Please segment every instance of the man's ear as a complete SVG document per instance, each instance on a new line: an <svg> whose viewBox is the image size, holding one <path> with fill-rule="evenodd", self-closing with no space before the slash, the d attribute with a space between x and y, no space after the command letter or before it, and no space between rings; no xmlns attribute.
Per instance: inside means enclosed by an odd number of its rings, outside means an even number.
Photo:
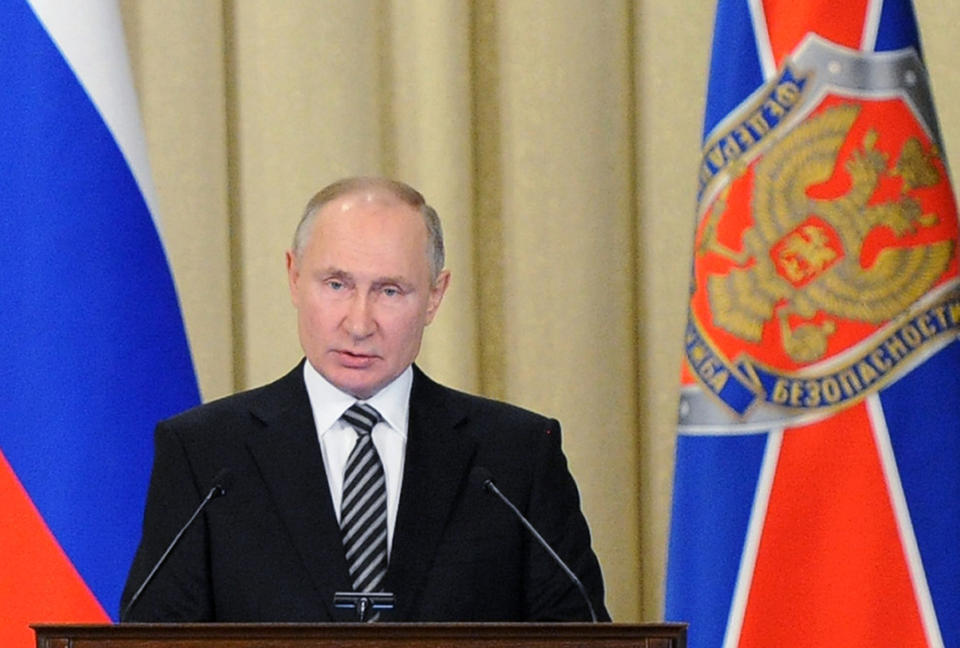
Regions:
<svg viewBox="0 0 960 648"><path fill-rule="evenodd" d="M441 302L450 282L450 271L445 269L438 276L431 289L429 297L426 315L426 323L430 324L433 320L439 308Z"/></svg>
<svg viewBox="0 0 960 648"><path fill-rule="evenodd" d="M292 249L285 252L285 256L288 279L288 285L290 292L291 300L294 306L298 306L298 299L297 284L300 277L300 272L296 256Z"/></svg>

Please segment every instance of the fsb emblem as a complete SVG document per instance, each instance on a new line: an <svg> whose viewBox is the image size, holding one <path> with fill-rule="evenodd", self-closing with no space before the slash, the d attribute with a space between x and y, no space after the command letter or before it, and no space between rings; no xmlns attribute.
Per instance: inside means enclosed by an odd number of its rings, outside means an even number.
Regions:
<svg viewBox="0 0 960 648"><path fill-rule="evenodd" d="M957 211L943 160L924 68L913 50L874 54L851 51L810 35L787 60L781 72L718 127L705 146L700 172L699 202L689 321L685 339L686 366L698 387L683 390L680 425L764 423L818 415L849 405L896 379L960 329L960 295L957 291Z"/></svg>

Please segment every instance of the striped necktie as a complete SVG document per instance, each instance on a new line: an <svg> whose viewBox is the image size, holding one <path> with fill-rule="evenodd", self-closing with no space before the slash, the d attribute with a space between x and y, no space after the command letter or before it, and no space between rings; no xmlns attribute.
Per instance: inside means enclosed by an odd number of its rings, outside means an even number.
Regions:
<svg viewBox="0 0 960 648"><path fill-rule="evenodd" d="M387 514L385 476L383 466L372 440L371 431L381 418L377 410L367 404L355 403L341 417L357 431L358 439L348 458L344 474L343 494L340 520L341 534L354 591L361 592L380 592L387 567ZM378 614L374 614L370 620L375 620Z"/></svg>

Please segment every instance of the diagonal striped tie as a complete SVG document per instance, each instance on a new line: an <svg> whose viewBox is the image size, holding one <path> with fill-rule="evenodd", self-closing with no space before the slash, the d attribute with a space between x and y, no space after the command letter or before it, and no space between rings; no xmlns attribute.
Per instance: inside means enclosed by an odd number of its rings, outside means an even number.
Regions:
<svg viewBox="0 0 960 648"><path fill-rule="evenodd" d="M385 476L382 464L371 437L371 431L381 417L373 407L356 402L342 415L342 419L356 429L358 439L348 458L345 470L340 522L342 538L354 590L358 592L380 592L387 567L387 516ZM369 620L376 620L376 612Z"/></svg>

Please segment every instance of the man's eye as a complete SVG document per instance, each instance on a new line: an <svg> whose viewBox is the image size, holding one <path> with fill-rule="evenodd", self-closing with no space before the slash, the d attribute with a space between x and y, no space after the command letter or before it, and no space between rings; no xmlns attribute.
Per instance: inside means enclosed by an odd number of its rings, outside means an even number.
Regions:
<svg viewBox="0 0 960 648"><path fill-rule="evenodd" d="M338 291L344 288L343 282L336 280L327 280L327 286L333 290Z"/></svg>
<svg viewBox="0 0 960 648"><path fill-rule="evenodd" d="M395 287L388 287L383 288L383 294L389 297L399 296L401 293L399 289Z"/></svg>

